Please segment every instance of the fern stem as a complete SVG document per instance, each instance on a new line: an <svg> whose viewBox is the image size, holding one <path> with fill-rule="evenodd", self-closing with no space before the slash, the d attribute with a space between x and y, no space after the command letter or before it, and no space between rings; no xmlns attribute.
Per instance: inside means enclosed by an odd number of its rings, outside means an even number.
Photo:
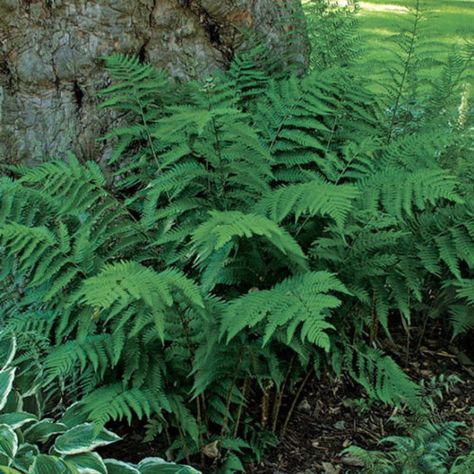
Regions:
<svg viewBox="0 0 474 474"><path fill-rule="evenodd" d="M284 422L281 432L281 437L284 437L288 427L288 425L295 409L300 396L313 371L312 367L306 375L299 387L297 393L296 393Z"/></svg>
<svg viewBox="0 0 474 474"><path fill-rule="evenodd" d="M139 99L136 95L134 87L134 92L133 94L138 105L140 109L140 114L145 130L150 149L151 149L152 155L158 170L162 175L162 168L159 161L153 142L153 138L150 133L150 130L148 125L148 121L146 120L145 111L143 105ZM171 197L166 189L165 194L169 202L171 202Z"/></svg>
<svg viewBox="0 0 474 474"><path fill-rule="evenodd" d="M180 426L178 421L177 426L178 430L181 441L183 446L183 450L185 455L186 462L189 464L191 464L190 454L185 437L185 436Z"/></svg>
<svg viewBox="0 0 474 474"><path fill-rule="evenodd" d="M295 359L295 355L293 355L290 362L288 369L286 373L284 381L281 388L278 392L276 396L273 413L272 426L272 433L275 433L281 408L283 398L285 389L290 375L292 370L294 361Z"/></svg>
<svg viewBox="0 0 474 474"><path fill-rule="evenodd" d="M247 394L250 388L250 378L247 376L244 381L242 388L242 402L239 406L235 424L233 436L236 438L238 434L241 418L243 411L243 407L245 406L246 402Z"/></svg>
<svg viewBox="0 0 474 474"><path fill-rule="evenodd" d="M379 322L375 306L376 306L376 297L374 292L372 299L371 312L371 322L370 341L370 345L372 345L377 338L378 334L379 326Z"/></svg>
<svg viewBox="0 0 474 474"><path fill-rule="evenodd" d="M263 428L266 428L268 421L269 417L270 397L270 393L273 383L270 379L267 383L263 385L262 389L263 393L261 409L261 424Z"/></svg>
<svg viewBox="0 0 474 474"><path fill-rule="evenodd" d="M219 191L220 196L217 196L222 198L224 204L223 208L226 209L225 198L226 191L225 188L225 177L223 167L223 162L222 151L216 124L214 116L212 119L212 123L215 140L215 145L214 147L216 151L218 158L218 173L220 181L220 185L221 189ZM219 198L217 203L222 204Z"/></svg>
<svg viewBox="0 0 474 474"><path fill-rule="evenodd" d="M239 359L235 372L234 376L230 384L226 399L226 404L225 415L223 423L221 428L220 437L221 441L224 437L227 429L230 413L230 407L233 389L236 383L236 382L242 361L243 355L241 352Z"/></svg>

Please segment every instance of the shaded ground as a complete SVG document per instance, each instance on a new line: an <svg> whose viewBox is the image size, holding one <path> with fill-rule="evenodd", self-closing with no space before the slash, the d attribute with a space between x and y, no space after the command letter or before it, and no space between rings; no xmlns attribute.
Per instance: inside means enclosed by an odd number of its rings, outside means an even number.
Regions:
<svg viewBox="0 0 474 474"><path fill-rule="evenodd" d="M318 474L322 472L332 474L358 471L358 460L339 456L342 450L352 444L371 449L380 449L377 443L383 436L398 434L397 428L389 418L395 413L393 409L369 401L362 391L348 380L341 380L334 384L327 380L322 382L315 381L307 390L289 426L288 432L277 449L268 455L265 463L247 472L257 474ZM469 451L470 443L474 442L474 418L468 413L474 405L474 372L471 367L462 365L455 354L456 348L440 349L433 340L431 345L421 347L419 356L407 366L407 370L415 380L427 380L436 375L457 375L461 380L439 405L437 415L441 420L462 421L469 425L465 431L466 439L461 445L461 451ZM399 347L399 353L403 353L404 347Z"/></svg>
<svg viewBox="0 0 474 474"><path fill-rule="evenodd" d="M369 400L361 388L348 379L335 380L326 376L320 380L314 380L306 386L285 436L274 450L269 452L264 463L247 467L248 474L340 474L360 471L360 463L354 458L340 456L340 452L351 444L370 449L381 449L376 443L385 436L401 433L389 418L396 413L394 409ZM438 405L434 419L465 422L467 426L463 434L465 438L460 445L460 452L468 452L474 440L474 417L468 413L474 405L474 366L470 366L474 353L460 353L458 349L442 339L441 334L432 334L416 354L411 354L405 369L415 381L428 380L437 375L456 375L460 380ZM160 442L144 443L140 441L143 434L122 425L113 429L124 436L124 440L103 450L102 455L133 461L137 461L148 456L163 456L163 447ZM405 346L400 337L400 344L393 344L391 348L392 356L405 353Z"/></svg>

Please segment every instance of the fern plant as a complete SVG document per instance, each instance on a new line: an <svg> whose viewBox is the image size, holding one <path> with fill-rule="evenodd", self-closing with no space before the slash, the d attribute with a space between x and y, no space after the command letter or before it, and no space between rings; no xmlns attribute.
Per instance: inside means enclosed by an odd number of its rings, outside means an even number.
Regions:
<svg viewBox="0 0 474 474"><path fill-rule="evenodd" d="M348 374L374 398L416 411L424 408L420 387L405 375L395 357L383 352L384 342L400 324L408 333L411 326L445 309L451 313L456 338L472 327L473 232L472 177L467 163L472 154L472 112L464 106L462 126L431 119L435 104L429 97L419 104L426 112L414 129L400 125L399 113L380 106L380 98L365 86L366 79L347 67L315 68L306 75L271 76L256 50L240 57L228 72L205 81L174 84L150 66L120 55L106 59L113 82L104 92L105 105L125 114L127 122L106 137L117 145L108 163L108 179L96 163L81 163L71 155L68 161L51 161L36 167L11 166L0 180L1 324L5 331L16 334L23 358L44 363L45 377L40 383L61 408L78 398L70 416L102 427L112 420L147 420L147 440L162 434L169 440L169 456L189 462L201 458L202 468L224 472L245 472L244 460L257 457L286 429L292 408L284 418L282 408L289 397L292 407L308 379L323 370ZM456 88L443 103L450 108ZM404 101L407 88L399 86Z"/></svg>
<svg viewBox="0 0 474 474"><path fill-rule="evenodd" d="M458 439L457 430L464 424L456 422L443 422L439 423L428 423L413 430L406 436L391 436L381 439L380 444L390 444L391 448L388 452L378 451L367 451L357 447L349 447L343 452L355 456L364 462L363 473L402 474L452 474L463 471L458 470L468 468L472 458L472 453L466 457L459 458L452 462L451 452L455 449Z"/></svg>

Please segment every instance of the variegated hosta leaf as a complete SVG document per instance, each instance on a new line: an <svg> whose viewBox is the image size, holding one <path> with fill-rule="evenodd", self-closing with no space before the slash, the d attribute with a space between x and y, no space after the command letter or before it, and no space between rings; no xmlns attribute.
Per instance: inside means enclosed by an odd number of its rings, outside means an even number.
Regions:
<svg viewBox="0 0 474 474"><path fill-rule="evenodd" d="M13 337L0 340L0 370L3 370L8 367L11 362L12 362L16 352L16 338Z"/></svg>
<svg viewBox="0 0 474 474"><path fill-rule="evenodd" d="M32 366L27 370L23 371L21 375L17 374L15 381L15 389L20 392L23 398L33 396L39 392L44 381L44 377L42 373L38 368L38 366Z"/></svg>
<svg viewBox="0 0 474 474"><path fill-rule="evenodd" d="M28 472L30 467L33 463L35 459L40 453L38 446L32 444L26 443L20 445L14 460L13 464L15 467L23 472Z"/></svg>
<svg viewBox="0 0 474 474"><path fill-rule="evenodd" d="M65 461L60 458L53 456L44 455L40 455L36 457L34 462L30 469L29 474L79 474L79 472L73 465L68 465Z"/></svg>
<svg viewBox="0 0 474 474"><path fill-rule="evenodd" d="M174 463L170 463L160 458L155 457L153 458L146 458L141 461L138 466L139 472L142 474L201 474L200 472L189 466L178 465Z"/></svg>
<svg viewBox="0 0 474 474"><path fill-rule="evenodd" d="M16 434L10 426L6 425L0 425L0 465L5 465L9 466L14 458L17 452L18 448L18 439Z"/></svg>
<svg viewBox="0 0 474 474"><path fill-rule="evenodd" d="M104 446L120 440L120 437L105 429L102 429L97 433L96 427L92 424L87 423L76 426L57 438L54 445L54 448L57 453L64 455L70 455L93 451L96 447Z"/></svg>
<svg viewBox="0 0 474 474"><path fill-rule="evenodd" d="M15 376L15 368L10 368L12 369L8 369L0 371L0 411L4 408L7 401L8 395L10 394Z"/></svg>
<svg viewBox="0 0 474 474"><path fill-rule="evenodd" d="M63 433L67 431L67 426L61 423L55 422L51 419L44 419L27 428L24 432L25 441L32 443L42 442L43 443L47 441L51 436Z"/></svg>
<svg viewBox="0 0 474 474"><path fill-rule="evenodd" d="M108 474L107 469L103 461L100 456L96 453L83 453L65 457L65 461L75 466L81 474Z"/></svg>
<svg viewBox="0 0 474 474"><path fill-rule="evenodd" d="M134 465L113 459L104 460L107 470L108 474L141 474L139 470Z"/></svg>
<svg viewBox="0 0 474 474"><path fill-rule="evenodd" d="M68 407L65 411L60 421L68 427L68 429L79 425L87 422L87 416L81 406L80 402L75 402Z"/></svg>
<svg viewBox="0 0 474 474"><path fill-rule="evenodd" d="M5 424L9 426L14 430L18 429L28 423L32 422L37 421L37 417L31 414L22 412L11 412L13 413L8 413L0 415L0 424Z"/></svg>

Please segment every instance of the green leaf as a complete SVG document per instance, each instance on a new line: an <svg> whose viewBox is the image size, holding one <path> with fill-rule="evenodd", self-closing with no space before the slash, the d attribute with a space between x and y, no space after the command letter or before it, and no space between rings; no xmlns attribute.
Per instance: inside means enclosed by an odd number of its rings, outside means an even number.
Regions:
<svg viewBox="0 0 474 474"><path fill-rule="evenodd" d="M0 371L0 411L4 408L7 401L8 395L10 394L15 376L15 368Z"/></svg>
<svg viewBox="0 0 474 474"><path fill-rule="evenodd" d="M64 460L61 459L54 456L42 455L38 455L30 469L29 474L79 474L79 471L73 466L66 464Z"/></svg>
<svg viewBox="0 0 474 474"><path fill-rule="evenodd" d="M1 370L3 370L8 367L8 366L12 361L15 355L16 351L16 338L12 337L13 338L8 338L0 341L0 366Z"/></svg>
<svg viewBox="0 0 474 474"><path fill-rule="evenodd" d="M4 425L0 425L0 463L9 465L14 458L17 452L18 448L18 439L16 434L10 426Z"/></svg>
<svg viewBox="0 0 474 474"><path fill-rule="evenodd" d="M0 415L0 424L4 424L10 426L14 430L20 428L26 424L37 420L36 416L29 413L19 412L14 412L12 413L8 413Z"/></svg>
<svg viewBox="0 0 474 474"><path fill-rule="evenodd" d="M20 472L12 468L4 466L0 466L0 474L21 474Z"/></svg>
<svg viewBox="0 0 474 474"><path fill-rule="evenodd" d="M69 463L75 466L81 474L108 474L108 471L102 459L97 453L83 453L65 457L65 460Z"/></svg>
<svg viewBox="0 0 474 474"><path fill-rule="evenodd" d="M107 468L107 474L140 474L140 472L134 465L113 459L105 459L104 462Z"/></svg>
<svg viewBox="0 0 474 474"><path fill-rule="evenodd" d="M44 419L27 428L24 433L25 440L31 443L44 442L48 441L51 436L63 433L67 430L67 426L61 423L55 422L51 419Z"/></svg>
<svg viewBox="0 0 474 474"><path fill-rule="evenodd" d="M60 454L65 455L70 455L83 453L91 451L98 447L105 446L120 440L120 437L105 429L101 429L97 434L95 425L86 423L71 429L57 438L53 448Z"/></svg>
<svg viewBox="0 0 474 474"><path fill-rule="evenodd" d="M139 463L138 467L140 474L200 474L200 472L191 467L187 466L183 466L173 463L167 462L161 458L154 457L152 458L146 458Z"/></svg>
<svg viewBox="0 0 474 474"><path fill-rule="evenodd" d="M209 212L209 219L198 227L194 232L192 238L194 251L196 251L198 262L205 261L216 251L222 248L228 243L238 238L242 238L249 239L253 237L261 237L265 239L272 245L276 247L290 260L303 268L307 268L306 256L296 240L285 229L266 217L254 214L247 214L237 211L228 211L226 212L214 211Z"/></svg>
<svg viewBox="0 0 474 474"><path fill-rule="evenodd" d="M34 462L35 459L40 453L38 446L32 444L26 443L20 445L14 460L14 466L19 469L23 472L28 472L30 467Z"/></svg>
<svg viewBox="0 0 474 474"><path fill-rule="evenodd" d="M309 272L286 279L269 290L253 291L246 294L229 302L223 315L222 330L227 333L228 341L234 337L246 327L253 328L263 321L264 325L263 344L269 343L278 329L286 329L288 343L292 342L295 332L299 330L302 342L307 341L329 351L330 347L330 338L326 331L335 328L326 320L330 315L331 310L340 306L341 300L330 293L335 292L349 294L345 286L339 281L335 275L328 272Z"/></svg>
<svg viewBox="0 0 474 474"><path fill-rule="evenodd" d="M334 219L339 227L343 226L349 214L353 208L353 202L360 194L356 186L348 185L338 185L317 181L310 181L312 182L282 186L269 192L256 206L256 210L264 213L277 222L281 222L290 214L294 214L297 220L303 215L313 216L315 215L328 216Z"/></svg>

